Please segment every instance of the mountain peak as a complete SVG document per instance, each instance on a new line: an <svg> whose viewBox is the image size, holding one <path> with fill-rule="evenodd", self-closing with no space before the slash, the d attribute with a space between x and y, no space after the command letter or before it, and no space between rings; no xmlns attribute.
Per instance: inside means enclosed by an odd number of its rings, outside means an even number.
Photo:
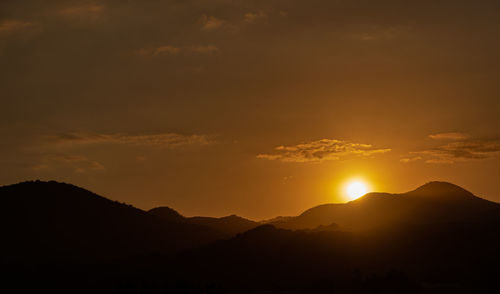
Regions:
<svg viewBox="0 0 500 294"><path fill-rule="evenodd" d="M185 219L182 215L175 210L169 207L163 206L161 207L157 207L149 210L148 212L151 214L161 218L164 219L171 221L180 222L184 221Z"/></svg>
<svg viewBox="0 0 500 294"><path fill-rule="evenodd" d="M443 181L430 181L419 187L420 188L442 188L455 189L459 188L460 189L464 189L459 186L455 184L449 182Z"/></svg>
<svg viewBox="0 0 500 294"><path fill-rule="evenodd" d="M422 197L434 197L447 198L451 197L458 198L477 198L472 193L457 185L447 182L436 181L432 181L427 183L412 191L406 194Z"/></svg>

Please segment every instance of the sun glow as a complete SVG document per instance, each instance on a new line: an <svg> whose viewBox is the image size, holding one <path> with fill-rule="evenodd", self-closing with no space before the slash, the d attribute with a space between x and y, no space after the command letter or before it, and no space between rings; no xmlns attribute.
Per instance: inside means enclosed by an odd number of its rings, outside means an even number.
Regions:
<svg viewBox="0 0 500 294"><path fill-rule="evenodd" d="M354 180L347 182L345 186L345 193L348 200L354 200L364 195L369 192L369 190L368 185L364 182L360 180Z"/></svg>

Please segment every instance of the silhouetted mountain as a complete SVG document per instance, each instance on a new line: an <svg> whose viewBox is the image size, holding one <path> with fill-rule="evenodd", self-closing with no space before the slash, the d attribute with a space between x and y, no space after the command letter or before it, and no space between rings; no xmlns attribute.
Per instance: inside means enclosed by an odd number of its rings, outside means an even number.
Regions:
<svg viewBox="0 0 500 294"><path fill-rule="evenodd" d="M175 210L171 208L167 207L159 207L148 210L148 213L152 214L161 218L168 221L175 222L185 222L185 217L183 216Z"/></svg>
<svg viewBox="0 0 500 294"><path fill-rule="evenodd" d="M268 224L281 222L285 222L293 219L295 217L291 216L278 216L273 218L260 221L263 224Z"/></svg>
<svg viewBox="0 0 500 294"><path fill-rule="evenodd" d="M172 252L203 245L226 236L217 231L200 225L172 222L128 205L109 200L76 186L60 183L35 181L0 187L0 200L3 208L0 217L0 225L2 237L0 254L3 261L10 260L15 263L21 259L28 262L41 261L69 260L88 261L115 258L153 252Z"/></svg>
<svg viewBox="0 0 500 294"><path fill-rule="evenodd" d="M500 243L500 221L489 222L420 224L400 227L391 227L390 230L364 233L356 232L301 230L294 231L276 228L271 225L264 225L239 235L232 239L215 243L182 256L182 262L190 265L188 269L183 267L177 278L188 277L193 285L203 280L208 280L222 286L231 293L494 293L500 289L495 277L500 271L500 257L498 250Z"/></svg>
<svg viewBox="0 0 500 294"><path fill-rule="evenodd" d="M259 223L234 215L219 218L211 217L203 217L199 216L193 217L185 217L181 215L176 211L168 207L158 207L150 210L148 212L164 219L175 222L181 222L206 226L219 231L229 236L233 236L236 234L241 233L256 227L260 224Z"/></svg>
<svg viewBox="0 0 500 294"><path fill-rule="evenodd" d="M234 215L219 218L207 217L191 217L186 219L189 223L207 226L216 229L225 233L233 235L247 231L256 227L260 225L259 223Z"/></svg>
<svg viewBox="0 0 500 294"><path fill-rule="evenodd" d="M386 225L398 225L425 224L455 222L472 222L484 220L490 217L498 217L500 213L500 205L477 197L462 188L452 184L443 182L430 182L410 192L401 194L375 193L369 193L358 199L347 203L327 204L314 207L296 217L270 222L276 227L291 229L306 229L335 223L345 230L361 230L375 228L382 228Z"/></svg>
<svg viewBox="0 0 500 294"><path fill-rule="evenodd" d="M339 231L341 229L339 225L335 223L333 223L329 225L321 225L313 229L315 231Z"/></svg>
<svg viewBox="0 0 500 294"><path fill-rule="evenodd" d="M497 277L500 272L500 217L499 204L479 198L459 187L448 183L432 182L405 194L370 193L359 199L345 204L329 204L312 208L297 217L276 219L277 224L295 229L291 230L267 224L252 228L227 239L213 228L236 224L238 229L255 224L235 216L223 218L186 218L170 208L159 208L146 212L127 205L111 201L75 186L53 182L29 182L0 188L3 211L1 218L0 291L7 293L59 292L66 293L332 293L500 293ZM25 266L32 258L45 262L36 266ZM191 221L209 225L194 225Z"/></svg>

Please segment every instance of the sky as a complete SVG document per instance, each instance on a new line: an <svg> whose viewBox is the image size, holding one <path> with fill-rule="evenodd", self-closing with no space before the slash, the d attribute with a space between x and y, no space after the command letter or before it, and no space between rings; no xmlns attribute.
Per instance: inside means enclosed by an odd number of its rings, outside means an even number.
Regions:
<svg viewBox="0 0 500 294"><path fill-rule="evenodd" d="M144 209L167 205L186 215L220 216L236 214L253 219L264 219L282 215L297 215L314 205L346 201L342 188L350 179L363 179L373 191L404 193L432 180L451 181L486 199L500 202L498 183L500 176L500 1L477 1L249 0L105 0L85 1L1 0L0 11L0 186L34 179L62 181L78 185L106 197Z"/></svg>

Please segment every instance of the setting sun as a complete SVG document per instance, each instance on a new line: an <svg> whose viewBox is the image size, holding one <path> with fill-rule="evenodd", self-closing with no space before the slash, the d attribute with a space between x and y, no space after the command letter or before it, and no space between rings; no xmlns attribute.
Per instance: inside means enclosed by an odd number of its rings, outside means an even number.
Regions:
<svg viewBox="0 0 500 294"><path fill-rule="evenodd" d="M354 180L349 182L345 185L345 191L346 195L349 200L354 200L364 195L368 192L368 189L367 184L362 181L358 180Z"/></svg>

